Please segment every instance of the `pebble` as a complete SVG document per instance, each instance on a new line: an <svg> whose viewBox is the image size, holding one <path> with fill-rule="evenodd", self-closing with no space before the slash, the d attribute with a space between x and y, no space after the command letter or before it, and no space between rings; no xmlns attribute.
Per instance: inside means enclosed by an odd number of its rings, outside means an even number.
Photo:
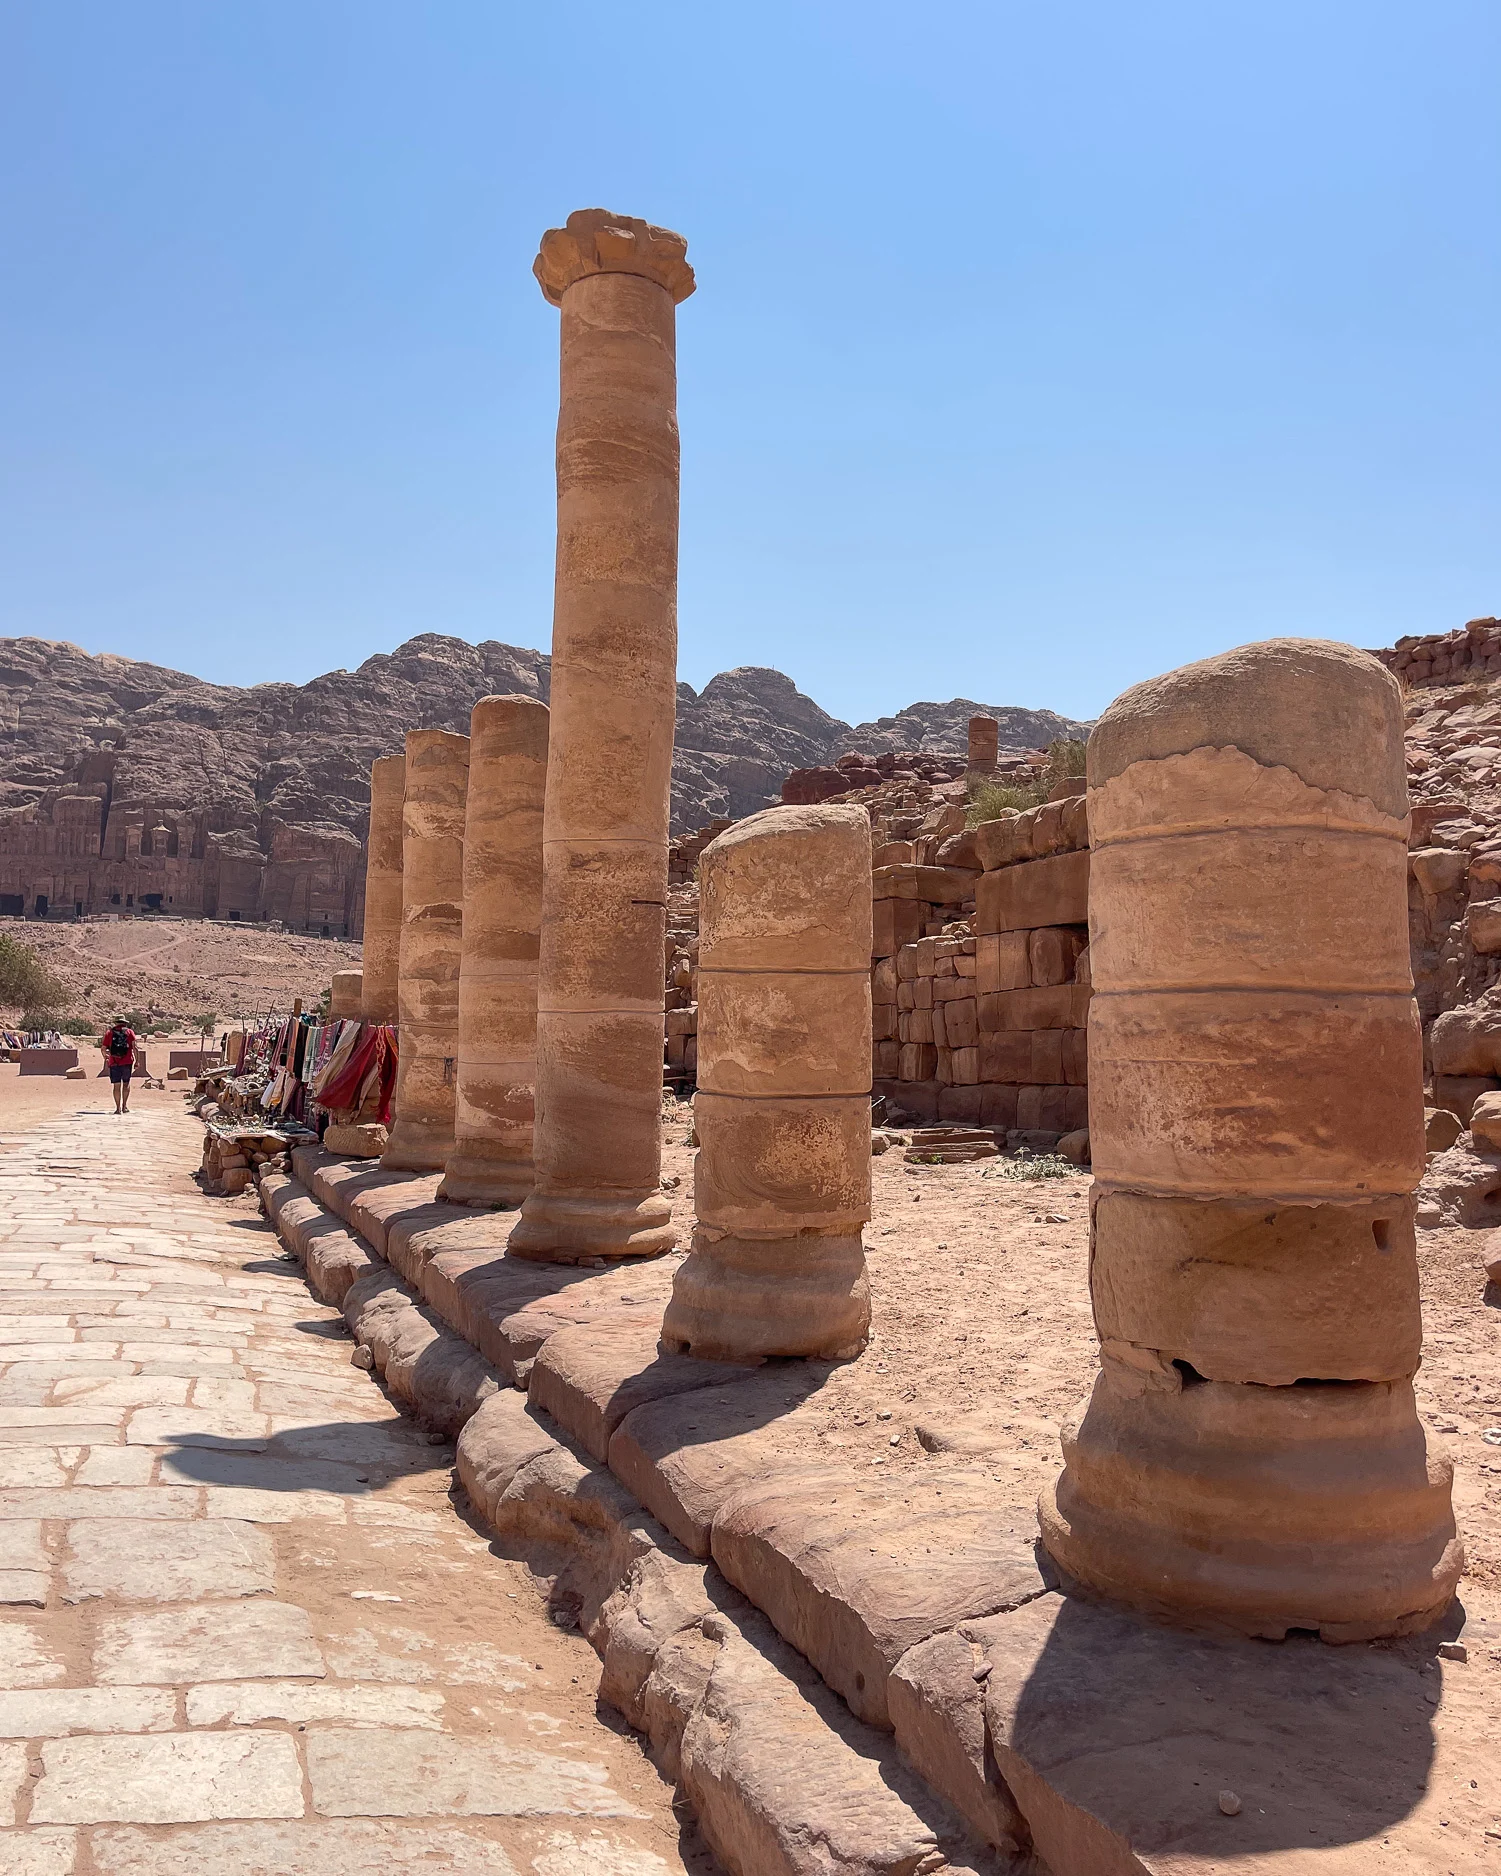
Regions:
<svg viewBox="0 0 1501 1876"><path fill-rule="evenodd" d="M892 1418L892 1410L878 1410L876 1417L878 1420L887 1421Z"/></svg>
<svg viewBox="0 0 1501 1876"><path fill-rule="evenodd" d="M1437 1652L1441 1658L1457 1662L1467 1662L1468 1658L1467 1646L1463 1642L1457 1641L1446 1641L1439 1644Z"/></svg>
<svg viewBox="0 0 1501 1876"><path fill-rule="evenodd" d="M372 1350L367 1345L356 1345L351 1354L351 1362L356 1368L366 1371L373 1371L375 1363Z"/></svg>
<svg viewBox="0 0 1501 1876"><path fill-rule="evenodd" d="M1218 1794L1218 1806L1221 1813L1228 1817L1238 1815L1242 1808L1242 1802L1240 1798L1234 1791L1224 1790Z"/></svg>
<svg viewBox="0 0 1501 1876"><path fill-rule="evenodd" d="M987 1661L975 1666L972 1671L972 1679L976 1682L982 1682L990 1676L992 1669L992 1664Z"/></svg>

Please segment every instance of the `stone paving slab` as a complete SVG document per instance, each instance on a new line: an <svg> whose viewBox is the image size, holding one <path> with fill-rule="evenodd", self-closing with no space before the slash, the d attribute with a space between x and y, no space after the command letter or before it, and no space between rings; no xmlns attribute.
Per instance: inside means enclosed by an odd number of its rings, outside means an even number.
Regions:
<svg viewBox="0 0 1501 1876"><path fill-rule="evenodd" d="M305 1811L301 1774L295 1743L288 1735L204 1733L197 1735L82 1737L48 1741L42 1747L43 1774L32 1795L31 1820L43 1823L176 1823L225 1818L296 1818Z"/></svg>
<svg viewBox="0 0 1501 1876"><path fill-rule="evenodd" d="M449 1504L452 1452L410 1421L355 1366L341 1313L314 1300L249 1198L211 1201L186 1180L202 1138L191 1119L164 1109L112 1126L87 1113L0 1141L0 1595L24 1598L0 1608L0 1876L400 1876L432 1870L479 1876L705 1876L711 1865L684 1840L669 1791L633 1742L597 1722L586 1644L547 1622L522 1566L497 1559Z"/></svg>

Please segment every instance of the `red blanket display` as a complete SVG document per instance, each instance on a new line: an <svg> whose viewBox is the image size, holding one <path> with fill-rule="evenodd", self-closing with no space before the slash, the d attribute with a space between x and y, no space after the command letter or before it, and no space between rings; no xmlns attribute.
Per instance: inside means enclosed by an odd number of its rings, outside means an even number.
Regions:
<svg viewBox="0 0 1501 1876"><path fill-rule="evenodd" d="M349 1059L337 1075L318 1090L318 1104L326 1109L361 1112L378 1087L379 1101L377 1117L381 1124L389 1126L396 1075L397 1039L395 1030L391 1026L370 1025L360 1037Z"/></svg>

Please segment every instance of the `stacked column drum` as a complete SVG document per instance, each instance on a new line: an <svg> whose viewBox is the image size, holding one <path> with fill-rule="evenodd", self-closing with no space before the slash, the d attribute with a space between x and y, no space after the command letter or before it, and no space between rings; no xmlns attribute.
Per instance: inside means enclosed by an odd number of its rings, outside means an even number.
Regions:
<svg viewBox="0 0 1501 1876"><path fill-rule="evenodd" d="M1100 719L1089 749L1091 1008L1088 1047L1093 1168L1091 1286L1102 1368L1085 1411L1064 1434L1065 1473L1040 1506L1045 1545L1074 1580L1146 1610L1269 1637L1309 1628L1334 1641L1412 1631L1447 1608L1461 1568L1446 1459L1428 1450L1412 1392L1421 1345L1412 1194L1424 1166L1421 1036L1412 990L1406 918L1407 800L1400 689L1375 659L1333 643L1279 639L1189 666L1127 692Z"/></svg>
<svg viewBox="0 0 1501 1876"><path fill-rule="evenodd" d="M870 1310L861 1232L870 1215L870 837L868 816L859 807L819 806L770 809L735 825L706 848L700 861L699 1050L695 1119L700 1145L695 1176L696 1229L690 1254L677 1272L663 1330L663 1345L722 1360L854 1355L864 1346Z"/></svg>
<svg viewBox="0 0 1501 1876"><path fill-rule="evenodd" d="M463 851L469 753L469 737L444 731L411 731L406 736L403 826L403 903L399 971L399 1040L394 1122L381 1165L391 1169L442 1171L454 1146L458 1043L458 1000L462 937Z"/></svg>

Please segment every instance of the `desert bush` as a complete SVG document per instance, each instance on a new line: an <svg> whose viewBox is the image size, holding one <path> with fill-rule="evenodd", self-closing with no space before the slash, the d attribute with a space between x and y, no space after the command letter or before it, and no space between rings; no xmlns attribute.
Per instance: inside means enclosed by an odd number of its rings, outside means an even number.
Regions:
<svg viewBox="0 0 1501 1876"><path fill-rule="evenodd" d="M1066 780L1078 780L1082 784L1086 774L1086 744L1060 738L1049 745L1045 787L1049 793L1060 783Z"/></svg>
<svg viewBox="0 0 1501 1876"><path fill-rule="evenodd" d="M1005 814L1027 810L1040 804L1046 797L1046 790L1037 785L1024 786L985 780L970 783L966 818L968 825L975 826L982 822L1001 818Z"/></svg>
<svg viewBox="0 0 1501 1876"><path fill-rule="evenodd" d="M1081 1169L1060 1155L1050 1154L1034 1155L1023 1149L1015 1158L1004 1158L998 1161L992 1170L994 1176L1013 1181L1031 1182L1075 1176Z"/></svg>
<svg viewBox="0 0 1501 1876"><path fill-rule="evenodd" d="M0 1005L20 1006L29 1011L42 1011L61 1006L66 997L66 991L59 979L49 970L31 947L9 936L0 936Z"/></svg>

